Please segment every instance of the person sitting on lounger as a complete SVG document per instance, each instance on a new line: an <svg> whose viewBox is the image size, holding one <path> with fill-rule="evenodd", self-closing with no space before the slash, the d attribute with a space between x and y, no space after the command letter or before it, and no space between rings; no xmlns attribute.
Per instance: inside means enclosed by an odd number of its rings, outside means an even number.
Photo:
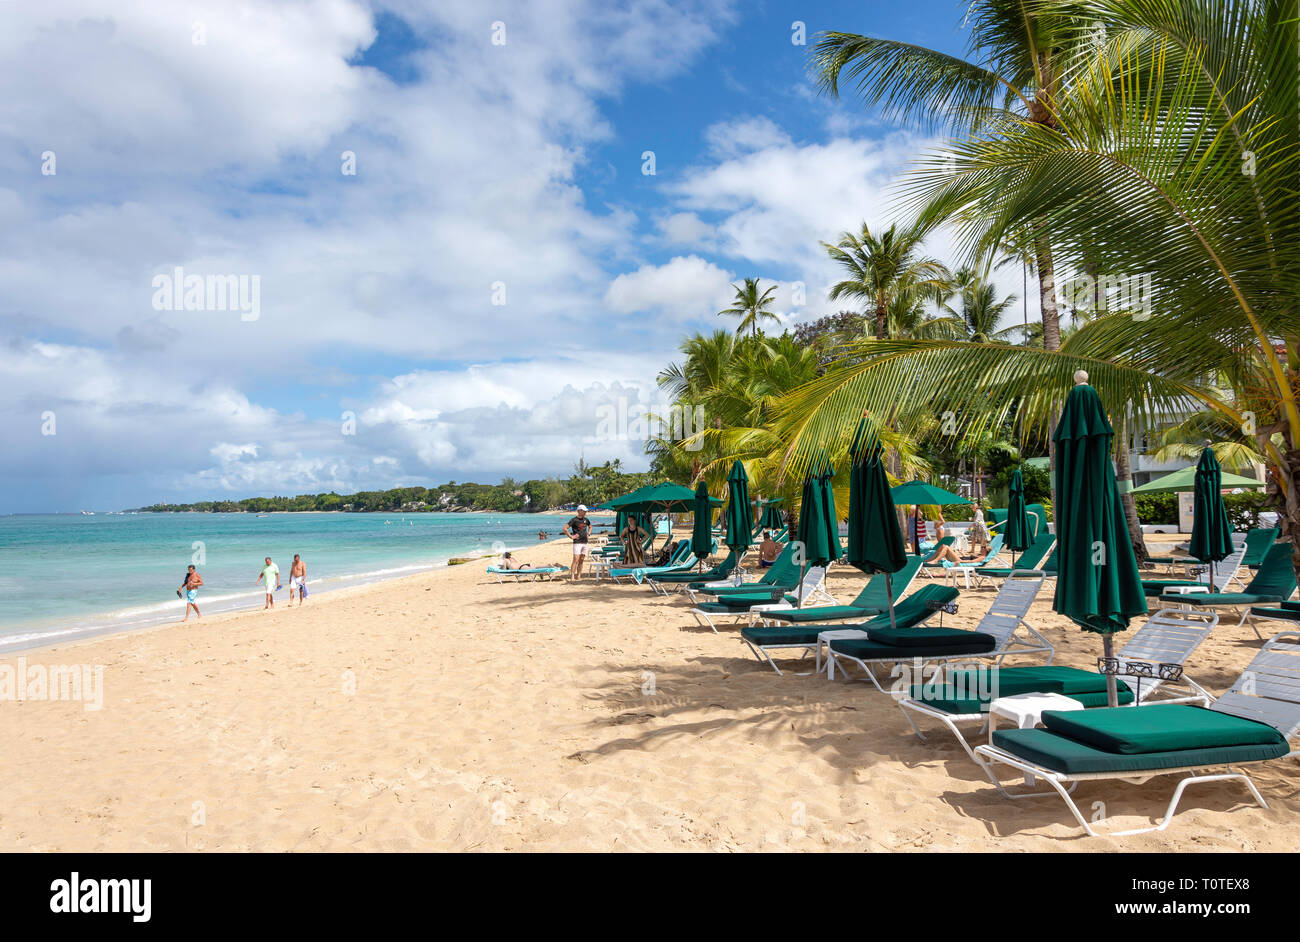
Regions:
<svg viewBox="0 0 1300 942"><path fill-rule="evenodd" d="M961 562L962 558L957 552L953 550L951 545L939 545L931 556L926 560L927 564L937 564L945 561L955 563ZM941 512L936 519L936 541L941 544L947 535L945 528L945 521Z"/></svg>
<svg viewBox="0 0 1300 942"><path fill-rule="evenodd" d="M780 547L772 537L771 531L765 530L763 534L763 540L759 547L759 563L761 568L769 568L774 564L780 553Z"/></svg>
<svg viewBox="0 0 1300 942"><path fill-rule="evenodd" d="M666 566L672 558L678 547L678 542L671 542L666 544L654 561L652 566Z"/></svg>

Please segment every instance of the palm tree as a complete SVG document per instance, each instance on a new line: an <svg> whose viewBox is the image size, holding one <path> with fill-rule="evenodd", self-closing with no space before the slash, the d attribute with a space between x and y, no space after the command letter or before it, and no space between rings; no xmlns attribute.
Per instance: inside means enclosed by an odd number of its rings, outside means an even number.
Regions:
<svg viewBox="0 0 1300 942"><path fill-rule="evenodd" d="M843 78L853 82L865 105L881 105L884 117L924 128L951 128L976 136L1007 125L1027 122L1043 129L1057 128L1055 99L1064 79L1060 64L1068 49L1081 41L1064 4L1042 0L976 0L969 7L964 25L970 28L969 55L965 59L904 42L834 31L823 34L812 51L812 67L823 92L837 98ZM1043 330L1047 350L1058 349L1060 342L1054 283L1055 265L1049 230L1039 221L1031 221L1033 248L1039 274Z"/></svg>
<svg viewBox="0 0 1300 942"><path fill-rule="evenodd" d="M735 294L732 307L718 312L718 316L737 316L741 318L736 332L741 335L748 327L753 337L757 336L761 321L766 320L779 324L779 317L770 309L777 286L773 285L760 293L760 278L746 278L743 282L743 287L731 284Z"/></svg>
<svg viewBox="0 0 1300 942"><path fill-rule="evenodd" d="M942 196L942 213L963 221L963 239L975 258L996 248L1015 228L1033 224L1052 234L1053 250L1079 270L1128 271L1145 284L1145 301L1130 311L1101 313L1054 349L1049 335L1045 348L925 341L875 341L866 354L788 396L777 429L789 442L791 462L802 464L814 453L817 430L852 422L864 407L895 407L903 430L938 409L953 408L970 425L988 424L1017 401L1021 432L1041 432L1079 369L1087 370L1111 416L1147 429L1179 419L1189 400L1251 435L1269 470L1269 486L1300 569L1300 203L1294 196L1300 156L1294 7L1286 0L1201 0L1197 3L1134 4L1126 0L1078 0L1078 32L1102 36L1101 42L1064 41L1052 69L1062 79L1050 98L1053 122L1007 121L968 141L952 143L910 186L919 202ZM1218 392L1205 377L1226 377L1230 394ZM1025 0L1036 11L1063 5ZM915 68L905 78L923 82Z"/></svg>
<svg viewBox="0 0 1300 942"><path fill-rule="evenodd" d="M883 339L889 335L889 318L891 307L898 311L909 311L924 297L932 294L947 284L950 277L945 267L935 259L920 254L921 244L928 230L925 226L914 224L902 230L895 223L878 236L874 235L864 220L859 234L844 232L837 244L822 243L829 255L845 269L849 277L833 285L828 296L833 301L851 297L864 301L874 315L876 338Z"/></svg>
<svg viewBox="0 0 1300 942"><path fill-rule="evenodd" d="M954 277L952 286L955 290L943 292L938 299L940 310L947 312L950 319L961 326L965 338L977 343L985 343L995 340L1004 340L1014 334L1023 332L1019 326L999 330L998 325L1007 311L1016 300L1016 295L1009 295L1001 300L997 299L996 286L978 277L972 269L967 268L959 271ZM954 298L960 299L960 308L953 308L949 302Z"/></svg>

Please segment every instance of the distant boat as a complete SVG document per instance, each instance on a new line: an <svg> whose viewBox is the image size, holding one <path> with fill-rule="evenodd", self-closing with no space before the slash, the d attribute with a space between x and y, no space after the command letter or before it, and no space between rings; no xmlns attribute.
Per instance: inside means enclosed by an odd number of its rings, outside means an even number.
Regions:
<svg viewBox="0 0 1300 942"><path fill-rule="evenodd" d="M94 512L82 510L81 512L80 510L81 515L91 516L95 515Z"/></svg>
<svg viewBox="0 0 1300 942"><path fill-rule="evenodd" d="M261 513L256 515L258 519L259 518L263 518L271 516L270 515L266 513Z"/></svg>

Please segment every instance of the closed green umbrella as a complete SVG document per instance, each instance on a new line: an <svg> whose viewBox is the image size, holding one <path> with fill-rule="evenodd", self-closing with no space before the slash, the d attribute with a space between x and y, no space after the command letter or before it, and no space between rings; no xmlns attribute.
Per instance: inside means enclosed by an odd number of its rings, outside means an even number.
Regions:
<svg viewBox="0 0 1300 942"><path fill-rule="evenodd" d="M1204 563L1209 563L1211 572L1211 591L1217 591L1214 585L1214 563L1223 560L1233 551L1232 530L1222 496L1222 470L1212 449L1207 446L1203 450L1196 468L1194 490L1194 506L1193 525L1189 550L1191 556Z"/></svg>
<svg viewBox="0 0 1300 942"><path fill-rule="evenodd" d="M1105 659L1113 661L1113 633L1127 629L1131 618L1148 610L1111 459L1111 445L1114 432L1095 390L1087 384L1087 374L1081 370L1063 408L1054 437L1056 445L1057 549L1058 574L1053 607L1086 630L1102 634ZM1108 703L1117 706L1115 674L1107 673Z"/></svg>
<svg viewBox="0 0 1300 942"><path fill-rule="evenodd" d="M705 559L709 556L713 544L711 518L712 506L706 483L702 480L697 484L693 509L692 550L701 564L701 569Z"/></svg>
<svg viewBox="0 0 1300 942"><path fill-rule="evenodd" d="M785 525L782 513L777 505L783 502L784 498L774 498L763 501L759 529L778 531Z"/></svg>
<svg viewBox="0 0 1300 942"><path fill-rule="evenodd" d="M1021 469L1017 467L1011 477L1009 489L1008 514L1004 531L1004 545L1013 551L1013 569L1015 560L1015 554L1026 550L1032 542L1025 498L1024 487Z"/></svg>
<svg viewBox="0 0 1300 942"><path fill-rule="evenodd" d="M798 605L802 605L802 583L807 566L825 566L843 555L838 536L838 523L832 485L833 467L823 451L814 462L805 478L799 518L798 539L803 545Z"/></svg>
<svg viewBox="0 0 1300 942"><path fill-rule="evenodd" d="M864 417L859 423L850 447L851 467L847 559L848 563L866 574L885 573L891 628L896 627L893 608L892 575L906 564L906 551L887 477L881 459L883 451L877 436Z"/></svg>
<svg viewBox="0 0 1300 942"><path fill-rule="evenodd" d="M747 475L741 461L736 460L728 475L728 501L725 515L726 523L726 545L737 554L737 559L752 544L753 520Z"/></svg>

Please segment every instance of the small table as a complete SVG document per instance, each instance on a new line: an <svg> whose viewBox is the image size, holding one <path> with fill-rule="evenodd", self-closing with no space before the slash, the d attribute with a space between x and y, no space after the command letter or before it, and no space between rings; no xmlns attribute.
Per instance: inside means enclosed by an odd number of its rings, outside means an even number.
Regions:
<svg viewBox="0 0 1300 942"><path fill-rule="evenodd" d="M998 698L992 701L989 707L988 728L991 742L998 717L1013 720L1019 729L1030 729L1040 725L1042 712L1050 710L1071 711L1084 709L1083 705L1076 700L1057 693L1027 693ZM1026 786L1033 786L1037 780L1034 775L1026 773L1024 778Z"/></svg>
<svg viewBox="0 0 1300 942"><path fill-rule="evenodd" d="M822 654L823 644L827 649L826 665L828 680L834 680L834 662L829 653L829 643L834 640L855 639L865 639L869 637L868 633L864 630L856 628L846 628L842 629L833 629L820 632L817 638L816 664L815 671L820 674L822 660Z"/></svg>
<svg viewBox="0 0 1300 942"><path fill-rule="evenodd" d="M989 708L989 727L990 737L995 728L997 716L1014 721L1019 729L1031 729L1041 724L1041 714L1047 710L1070 711L1085 709L1080 702L1069 697L1055 693L1028 693L997 698L992 701Z"/></svg>

